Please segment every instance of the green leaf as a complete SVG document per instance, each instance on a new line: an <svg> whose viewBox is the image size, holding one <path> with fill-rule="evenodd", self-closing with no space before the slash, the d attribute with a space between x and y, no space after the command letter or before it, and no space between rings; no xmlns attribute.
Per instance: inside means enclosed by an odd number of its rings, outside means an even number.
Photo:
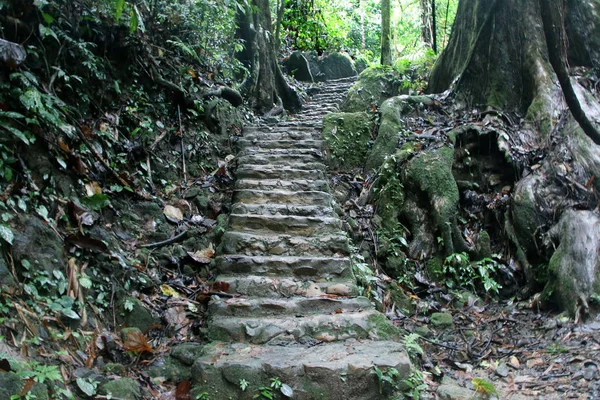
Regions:
<svg viewBox="0 0 600 400"><path fill-rule="evenodd" d="M93 210L97 211L102 209L110 204L109 197L105 194L99 193L84 198L83 201L84 204Z"/></svg>
<svg viewBox="0 0 600 400"><path fill-rule="evenodd" d="M86 289L90 289L92 286L92 281L88 275L83 274L79 279L79 281L80 285Z"/></svg>
<svg viewBox="0 0 600 400"><path fill-rule="evenodd" d="M61 311L63 315L64 315L69 318L77 320L81 319L80 318L80 317L76 312L71 309L65 308L64 307Z"/></svg>
<svg viewBox="0 0 600 400"><path fill-rule="evenodd" d="M0 237L9 244L12 245L14 239L14 235L11 229L8 227L4 225L0 225Z"/></svg>
<svg viewBox="0 0 600 400"><path fill-rule="evenodd" d="M30 141L25 134L25 133L17 129L3 123L0 123L0 126L12 134L23 142L28 145L31 143Z"/></svg>
<svg viewBox="0 0 600 400"><path fill-rule="evenodd" d="M4 117L17 119L21 119L25 118L25 116L21 114L16 112L6 111L0 111L0 117Z"/></svg>
<svg viewBox="0 0 600 400"><path fill-rule="evenodd" d="M87 395L88 396L94 396L96 393L96 385L86 379L82 378L77 378L76 381L77 385L81 391Z"/></svg>
<svg viewBox="0 0 600 400"><path fill-rule="evenodd" d="M119 23L120 20L124 10L125 4L125 0L117 0L116 3L115 15L115 19L116 23Z"/></svg>
<svg viewBox="0 0 600 400"><path fill-rule="evenodd" d="M41 24L39 24L39 29L40 35L43 39L49 36L53 38L60 44L60 40L56 34L52 29L45 26Z"/></svg>

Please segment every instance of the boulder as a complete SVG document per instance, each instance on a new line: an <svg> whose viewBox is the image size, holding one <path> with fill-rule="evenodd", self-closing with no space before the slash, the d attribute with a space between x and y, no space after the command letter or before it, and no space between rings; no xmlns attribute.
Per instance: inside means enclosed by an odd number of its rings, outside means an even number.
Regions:
<svg viewBox="0 0 600 400"><path fill-rule="evenodd" d="M351 77L358 75L354 62L347 54L341 53L334 53L321 57L317 56L316 52L303 53L308 62L312 76L316 82L319 82Z"/></svg>
<svg viewBox="0 0 600 400"><path fill-rule="evenodd" d="M343 111L351 112L368 111L373 106L379 107L386 99L402 94L401 91L403 82L402 75L390 67L384 66L376 66L365 69L360 75L359 79L349 91L347 96L342 106Z"/></svg>
<svg viewBox="0 0 600 400"><path fill-rule="evenodd" d="M298 80L305 82L314 82L309 63L305 56L299 51L296 51L291 54L286 63L288 73Z"/></svg>

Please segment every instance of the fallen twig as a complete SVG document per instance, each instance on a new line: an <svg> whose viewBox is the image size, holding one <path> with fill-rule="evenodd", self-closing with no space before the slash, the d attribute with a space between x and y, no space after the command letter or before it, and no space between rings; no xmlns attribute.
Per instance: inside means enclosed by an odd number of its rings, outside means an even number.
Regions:
<svg viewBox="0 0 600 400"><path fill-rule="evenodd" d="M169 239L159 242L147 244L139 246L141 248L156 248L166 246L177 242L183 239L188 235L189 229Z"/></svg>
<svg viewBox="0 0 600 400"><path fill-rule="evenodd" d="M184 131L183 131L181 115L180 105L178 105L179 128L179 129L181 136L181 147L182 163L183 179L184 183L187 182L187 178L186 165L185 156L184 135Z"/></svg>

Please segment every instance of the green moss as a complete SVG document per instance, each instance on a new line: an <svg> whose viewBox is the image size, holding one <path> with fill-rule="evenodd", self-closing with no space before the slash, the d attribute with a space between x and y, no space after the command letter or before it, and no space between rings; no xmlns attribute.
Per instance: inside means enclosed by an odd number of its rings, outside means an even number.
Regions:
<svg viewBox="0 0 600 400"><path fill-rule="evenodd" d="M437 282L439 282L443 280L445 276L443 269L443 258L439 257L430 257L425 263L426 268L430 278Z"/></svg>
<svg viewBox="0 0 600 400"><path fill-rule="evenodd" d="M328 156L328 162L333 169L348 170L355 168L362 168L365 162L371 138L371 123L369 115L363 112L355 113L336 113L326 115L323 121L323 134L324 146Z"/></svg>
<svg viewBox="0 0 600 400"><path fill-rule="evenodd" d="M447 313L433 313L430 318L430 322L433 327L440 328L449 328L453 326L454 324L452 315Z"/></svg>
<svg viewBox="0 0 600 400"><path fill-rule="evenodd" d="M399 95L403 84L403 75L390 67L386 66L376 66L365 69L360 75L358 82L350 89L343 105L343 110L349 112L364 112L369 110L373 104L378 107L388 98Z"/></svg>
<svg viewBox="0 0 600 400"><path fill-rule="evenodd" d="M387 99L380 108L381 120L377 136L372 149L367 158L366 167L369 171L379 168L383 163L387 156L394 154L398 146L398 140L400 136L409 136L410 132L407 131L403 118L415 109L430 104L432 100L428 97L424 96L400 96Z"/></svg>
<svg viewBox="0 0 600 400"><path fill-rule="evenodd" d="M139 385L135 380L128 378L121 378L121 379L109 381L101 386L98 391L98 394L102 395L111 396L114 398L125 400L137 400L141 398L141 391Z"/></svg>
<svg viewBox="0 0 600 400"><path fill-rule="evenodd" d="M391 324L391 323L385 315L380 313L376 313L369 316L369 322L375 326L376 332L380 340L393 340L399 336L399 332L397 328Z"/></svg>
<svg viewBox="0 0 600 400"><path fill-rule="evenodd" d="M408 162L405 172L407 178L417 186L422 191L427 194L432 207L432 214L436 225L441 231L442 237L447 246L452 244L452 235L451 228L448 223L453 221L459 199L459 192L452 173L452 167L454 159L454 149L450 147L443 147L432 151L424 152L413 158Z"/></svg>

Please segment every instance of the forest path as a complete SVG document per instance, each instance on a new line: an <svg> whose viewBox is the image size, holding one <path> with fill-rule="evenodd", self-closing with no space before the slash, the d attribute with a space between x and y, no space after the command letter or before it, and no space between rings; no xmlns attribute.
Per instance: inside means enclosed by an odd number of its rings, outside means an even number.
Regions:
<svg viewBox="0 0 600 400"><path fill-rule="evenodd" d="M281 392L291 388L295 399L373 399L386 398L373 371L375 365L384 371L394 367L399 373L399 380L408 378L412 367L402 344L394 341L398 333L383 314L375 310L368 299L360 296L352 270L349 241L342 229L342 222L335 213L322 157L321 123L324 115L336 111L353 81L346 79L323 83L302 111L291 120L273 125L260 125L247 128L238 143L240 148L233 211L216 260L218 285L234 297L213 297L209 307L209 344L193 369L195 384L212 399L249 399L274 378L286 384ZM239 382L248 382L248 388L243 391Z"/></svg>

